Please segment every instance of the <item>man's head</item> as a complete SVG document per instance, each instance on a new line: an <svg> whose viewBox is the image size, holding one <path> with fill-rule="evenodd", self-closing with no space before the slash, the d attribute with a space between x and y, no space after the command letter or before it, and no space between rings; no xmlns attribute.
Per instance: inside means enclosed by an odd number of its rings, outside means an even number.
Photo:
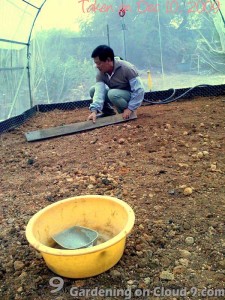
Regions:
<svg viewBox="0 0 225 300"><path fill-rule="evenodd" d="M114 63L114 53L112 49L109 46L105 45L101 45L99 46L93 50L91 57L93 58L97 68L98 68L100 72L107 73L105 72L110 73L113 71Z"/></svg>

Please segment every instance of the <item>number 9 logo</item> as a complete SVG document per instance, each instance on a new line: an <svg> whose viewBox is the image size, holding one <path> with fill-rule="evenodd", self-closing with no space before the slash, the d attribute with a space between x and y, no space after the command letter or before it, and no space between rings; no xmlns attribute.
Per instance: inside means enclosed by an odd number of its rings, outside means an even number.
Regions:
<svg viewBox="0 0 225 300"><path fill-rule="evenodd" d="M63 288L64 282L64 280L60 277L52 277L51 279L50 277L49 284L49 285L56 288L57 289L54 289L49 292L54 293L55 293L59 291Z"/></svg>

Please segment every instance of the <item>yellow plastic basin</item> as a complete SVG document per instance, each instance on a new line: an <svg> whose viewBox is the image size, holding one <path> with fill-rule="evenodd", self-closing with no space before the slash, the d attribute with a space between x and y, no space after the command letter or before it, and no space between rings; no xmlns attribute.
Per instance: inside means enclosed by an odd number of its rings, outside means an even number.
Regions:
<svg viewBox="0 0 225 300"><path fill-rule="evenodd" d="M37 213L30 219L26 228L26 237L28 241L35 249L41 253L49 269L61 276L71 278L85 278L100 274L109 269L119 261L123 254L127 236L133 228L135 217L134 213L131 207L123 201L113 197L96 195L84 195L65 199L48 206ZM97 231L100 235L98 244L94 247L73 250L57 249L52 238L53 235L75 225L80 225Z"/></svg>

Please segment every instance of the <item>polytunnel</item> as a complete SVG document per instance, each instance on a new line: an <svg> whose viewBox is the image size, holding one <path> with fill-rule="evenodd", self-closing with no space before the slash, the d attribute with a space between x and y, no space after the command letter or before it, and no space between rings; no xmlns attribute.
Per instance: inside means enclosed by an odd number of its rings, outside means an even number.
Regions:
<svg viewBox="0 0 225 300"><path fill-rule="evenodd" d="M225 200L225 137L225 0L0 0L0 286L0 300L69 300L73 299L106 300L206 299L215 300L225 299L225 220L224 216ZM94 120L96 110L101 113L98 105L93 115L89 109L91 102L90 89L96 81L96 67L91 56L93 51L99 45L109 45L114 51L121 66L128 65L121 60L126 60L135 65L138 71L128 75L121 83L136 83L135 87L141 91L137 107L112 111L105 117ZM109 73L113 72L114 61L109 58L110 66ZM145 88L140 87L139 73ZM125 100L120 96L119 104Z"/></svg>
<svg viewBox="0 0 225 300"><path fill-rule="evenodd" d="M136 65L144 82L146 93L145 100L153 104L155 100L179 98L183 95L187 97L196 95L222 95L225 91L224 85L225 59L225 22L223 14L225 10L225 4L218 0L204 1L157 0L153 1L138 0L126 2L122 0L111 1L71 0L48 0L43 1L35 0L1 0L0 9L0 110L1 132L18 125L38 110L54 108L59 104L61 108L72 108L78 105L86 105L89 100L89 89L93 82L95 71L91 57L92 50L99 44L109 44L114 50L115 54Z"/></svg>

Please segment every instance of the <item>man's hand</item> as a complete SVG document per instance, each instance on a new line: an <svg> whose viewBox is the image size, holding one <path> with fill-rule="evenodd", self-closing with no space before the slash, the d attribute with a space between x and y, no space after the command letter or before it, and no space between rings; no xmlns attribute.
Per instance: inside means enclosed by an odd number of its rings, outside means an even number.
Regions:
<svg viewBox="0 0 225 300"><path fill-rule="evenodd" d="M129 119L132 112L131 110L127 108L128 109L125 109L122 115L124 119Z"/></svg>
<svg viewBox="0 0 225 300"><path fill-rule="evenodd" d="M97 113L98 112L94 111L89 115L87 120L92 120L94 124L96 121Z"/></svg>

